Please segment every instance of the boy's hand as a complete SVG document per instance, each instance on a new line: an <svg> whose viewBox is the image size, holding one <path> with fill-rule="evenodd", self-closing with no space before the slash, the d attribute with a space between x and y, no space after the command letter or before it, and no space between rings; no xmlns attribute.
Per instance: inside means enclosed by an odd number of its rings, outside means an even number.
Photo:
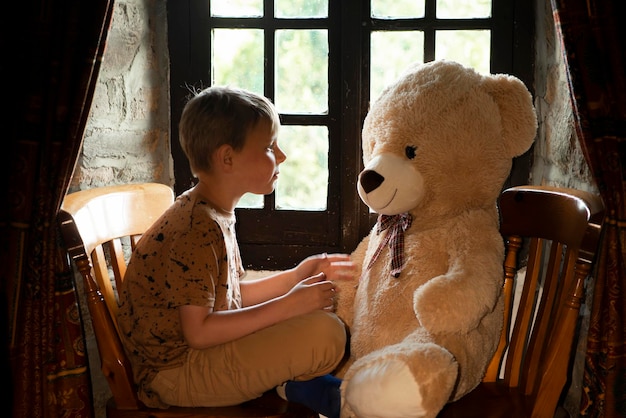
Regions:
<svg viewBox="0 0 626 418"><path fill-rule="evenodd" d="M355 280L356 265L351 260L349 254L329 254L324 253L305 258L294 270L296 281L298 282L310 277L319 273L324 273L325 279L330 281L341 280Z"/></svg>
<svg viewBox="0 0 626 418"><path fill-rule="evenodd" d="M309 277L297 283L286 296L294 298L294 305L301 315L319 309L330 311L334 311L335 301L336 287L331 281L327 280L324 273L320 273Z"/></svg>

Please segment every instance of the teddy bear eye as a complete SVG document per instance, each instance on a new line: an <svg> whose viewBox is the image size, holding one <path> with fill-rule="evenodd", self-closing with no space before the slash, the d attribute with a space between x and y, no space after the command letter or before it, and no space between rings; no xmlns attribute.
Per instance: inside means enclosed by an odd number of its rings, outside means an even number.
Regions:
<svg viewBox="0 0 626 418"><path fill-rule="evenodd" d="M405 151L405 155L410 159L414 159L416 156L416 151L417 147L415 146L406 146Z"/></svg>

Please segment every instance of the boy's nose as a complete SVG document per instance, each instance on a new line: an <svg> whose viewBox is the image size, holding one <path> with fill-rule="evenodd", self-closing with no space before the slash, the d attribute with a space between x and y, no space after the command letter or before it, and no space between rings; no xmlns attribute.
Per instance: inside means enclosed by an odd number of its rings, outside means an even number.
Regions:
<svg viewBox="0 0 626 418"><path fill-rule="evenodd" d="M276 149L275 151L277 163L279 164L286 160L287 157L280 147L276 147Z"/></svg>

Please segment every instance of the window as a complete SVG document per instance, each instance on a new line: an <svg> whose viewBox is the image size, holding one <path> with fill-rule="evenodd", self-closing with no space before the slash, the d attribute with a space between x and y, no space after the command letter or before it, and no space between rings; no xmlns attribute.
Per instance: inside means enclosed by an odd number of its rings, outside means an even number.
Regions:
<svg viewBox="0 0 626 418"><path fill-rule="evenodd" d="M324 251L350 252L369 231L374 219L356 193L356 180L361 167L360 130L371 101L412 62L448 58L475 67L478 71L516 74L530 86L532 63L531 47L533 11L519 0L344 0L177 0L168 2L169 43L171 64L172 148L177 195L191 186L194 180L178 142L178 120L189 93L187 86L202 87L214 84L230 84L256 91L270 98L278 108L283 126L278 140L288 157L281 167L281 178L274 193L268 196L244 196L237 209L238 236L246 269L270 269L291 267L305 256ZM526 182L527 168L523 162L517 165L514 177Z"/></svg>

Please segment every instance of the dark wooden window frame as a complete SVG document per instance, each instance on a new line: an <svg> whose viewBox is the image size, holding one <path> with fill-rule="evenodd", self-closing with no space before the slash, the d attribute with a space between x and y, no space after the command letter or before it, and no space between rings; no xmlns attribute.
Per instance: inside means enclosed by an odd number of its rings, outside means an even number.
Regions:
<svg viewBox="0 0 626 418"><path fill-rule="evenodd" d="M534 30L532 4L521 0L493 0L492 17L488 19L469 19L447 20L435 18L436 0L426 0L426 17L419 19L384 20L370 18L369 0L329 0L329 16L322 19L272 19L273 0L266 1L264 17L251 19L215 18L209 17L209 0L173 0L168 2L168 25L170 61L171 139L176 195L180 194L195 182L178 141L178 122L184 105L189 96L189 86L206 88L210 83L211 28L249 27L265 30L265 55L273 58L274 46L272 32L279 29L328 28L329 50L329 104L328 115L280 115L283 125L323 125L329 128L329 163L328 208L321 212L275 210L273 194L265 197L265 209L237 209L237 232L245 267L251 269L282 269L292 267L305 256L321 252L351 252L370 229L374 219L356 193L356 180L361 167L360 131L369 106L369 33L374 30L407 30L418 29L424 31L424 61L432 61L435 53L435 30L481 28L491 30L491 72L514 74L531 87L534 52L532 45ZM507 186L526 182L528 178L530 152L516 160ZM266 77L264 87L266 96L273 100L274 77ZM265 74L274 74L273 59L265 59Z"/></svg>

